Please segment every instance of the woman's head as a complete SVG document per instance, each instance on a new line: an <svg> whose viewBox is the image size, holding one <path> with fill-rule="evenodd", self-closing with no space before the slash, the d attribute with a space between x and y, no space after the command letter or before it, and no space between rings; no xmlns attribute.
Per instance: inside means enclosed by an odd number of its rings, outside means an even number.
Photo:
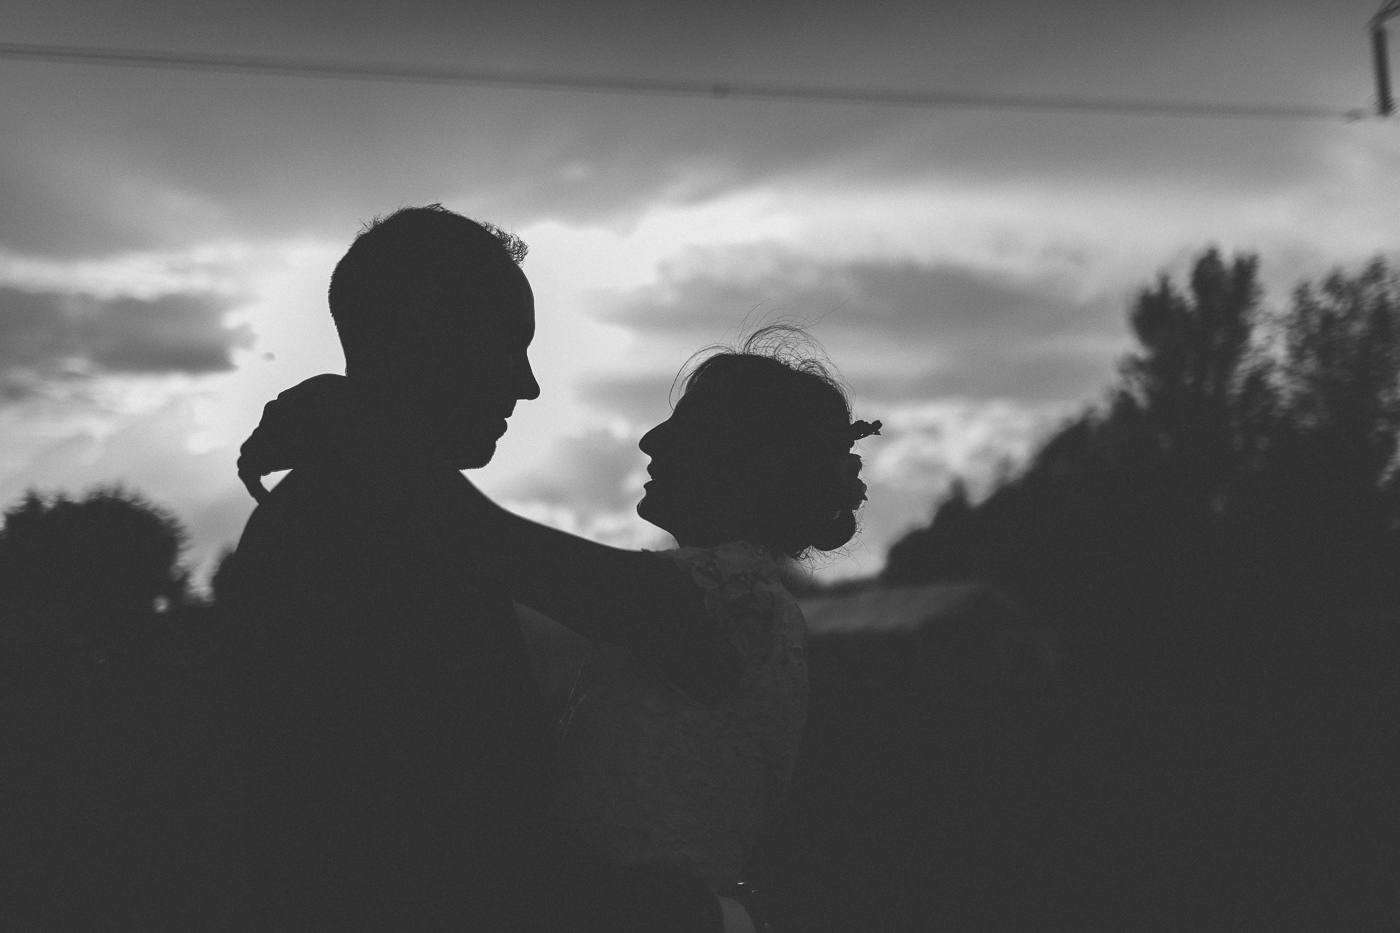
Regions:
<svg viewBox="0 0 1400 933"><path fill-rule="evenodd" d="M740 538L764 544L776 552L797 556L810 549L833 550L849 542L856 530L854 514L865 491L858 478L859 459L849 452L855 440L879 429L853 420L846 394L801 329L776 324L759 330L736 349L724 348L703 359L684 380L684 391L670 418L644 436L639 447L651 457L646 495L638 506L638 515L673 534L682 545L708 546Z"/></svg>

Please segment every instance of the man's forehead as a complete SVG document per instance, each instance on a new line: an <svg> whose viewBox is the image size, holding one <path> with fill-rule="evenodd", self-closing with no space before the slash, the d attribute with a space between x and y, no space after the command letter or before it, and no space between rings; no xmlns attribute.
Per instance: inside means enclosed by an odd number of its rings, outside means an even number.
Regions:
<svg viewBox="0 0 1400 933"><path fill-rule="evenodd" d="M469 328L480 325L524 335L527 340L534 336L535 322L533 291L523 271L507 260L508 266L491 269L479 269L458 279L453 290L454 320Z"/></svg>
<svg viewBox="0 0 1400 933"><path fill-rule="evenodd" d="M494 313L500 316L502 323L523 332L527 340L533 337L535 326L535 314L533 290L524 272L512 262L507 274L503 276L501 300L494 302L495 308Z"/></svg>

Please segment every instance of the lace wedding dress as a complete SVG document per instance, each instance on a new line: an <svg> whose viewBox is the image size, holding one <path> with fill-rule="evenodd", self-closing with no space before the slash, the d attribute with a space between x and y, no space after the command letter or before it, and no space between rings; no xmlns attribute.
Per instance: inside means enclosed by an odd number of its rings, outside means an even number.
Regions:
<svg viewBox="0 0 1400 933"><path fill-rule="evenodd" d="M562 818L586 841L620 864L661 864L720 887L735 880L764 826L777 814L792 772L807 708L805 624L796 602L780 581L773 557L762 547L740 541L712 548L685 548L659 553L685 570L704 593L706 610L744 659L738 689L717 703L705 706L673 685L656 665L621 648L603 652L584 675L560 722L556 805Z"/></svg>

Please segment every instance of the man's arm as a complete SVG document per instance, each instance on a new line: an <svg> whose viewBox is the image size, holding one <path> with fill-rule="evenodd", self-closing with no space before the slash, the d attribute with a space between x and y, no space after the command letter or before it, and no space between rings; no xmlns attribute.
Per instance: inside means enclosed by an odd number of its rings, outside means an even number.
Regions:
<svg viewBox="0 0 1400 933"><path fill-rule="evenodd" d="M496 504L456 471L405 470L391 480L372 467L364 476L374 495L411 503L405 510L417 520L437 522L444 534L461 536L463 549L480 569L500 581L512 597L584 636L640 651L661 663L684 689L703 700L714 701L734 688L740 675L741 658L706 610L703 590L672 562L654 553L610 547L518 516Z"/></svg>

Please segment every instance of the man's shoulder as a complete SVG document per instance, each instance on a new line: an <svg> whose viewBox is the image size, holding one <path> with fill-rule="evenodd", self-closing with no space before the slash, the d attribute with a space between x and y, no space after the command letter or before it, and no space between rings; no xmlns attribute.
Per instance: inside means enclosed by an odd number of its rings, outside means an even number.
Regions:
<svg viewBox="0 0 1400 933"><path fill-rule="evenodd" d="M237 548L240 563L271 561L276 565L289 567L333 559L344 560L349 554L362 551L384 538L373 526L376 510L345 471L334 467L317 465L297 469L285 477L254 510L246 523Z"/></svg>
<svg viewBox="0 0 1400 933"><path fill-rule="evenodd" d="M239 563L261 579L286 577L298 580L326 576L357 591L383 583L408 583L438 589L448 585L472 587L480 584L470 571L470 562L453 537L435 533L376 496L373 488L346 467L319 464L294 470L277 485L250 516L238 546Z"/></svg>
<svg viewBox="0 0 1400 933"><path fill-rule="evenodd" d="M354 510L350 508L358 494L354 487L353 479L346 470L332 465L317 464L297 468L284 477L255 508L249 524L304 523L314 519L343 521L354 515Z"/></svg>

